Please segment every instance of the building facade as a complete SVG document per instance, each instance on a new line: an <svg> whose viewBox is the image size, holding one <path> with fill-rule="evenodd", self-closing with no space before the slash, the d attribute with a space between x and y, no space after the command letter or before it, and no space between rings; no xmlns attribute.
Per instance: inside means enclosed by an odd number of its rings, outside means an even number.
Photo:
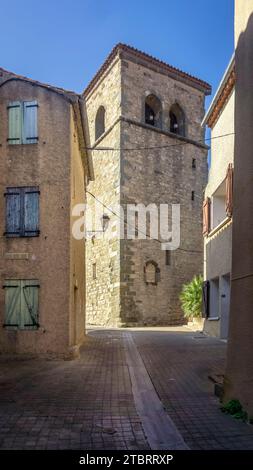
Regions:
<svg viewBox="0 0 253 470"><path fill-rule="evenodd" d="M235 98L235 142L234 165L234 203L232 245L231 306L226 368L224 384L224 402L234 399L239 400L251 419L253 419L253 321L252 311L253 299L253 245L252 241L253 221L253 161L252 156L253 136L252 132L253 116L252 72L253 68L253 0L235 0L235 71L236 75Z"/></svg>
<svg viewBox="0 0 253 470"><path fill-rule="evenodd" d="M90 231L86 246L87 316L89 323L111 326L152 325L167 325L178 324L184 321L179 301L179 294L183 284L191 280L194 275L202 273L203 245L201 215L203 191L206 184L207 172L207 148L204 144L204 129L200 126L204 116L205 96L211 92L210 86L204 82L128 46L119 44L113 50L84 93L93 156L95 179L89 184L87 200L89 208L102 207L101 225ZM134 213L133 219L126 218L126 208L133 204L152 205L150 213L162 204L180 204L181 216L181 239L179 248L174 251L161 249L161 237L143 237L143 231L139 230L138 219ZM126 232L134 226L134 236L127 237ZM113 236L120 225L122 236ZM124 210L119 213L114 209L120 206Z"/></svg>
<svg viewBox="0 0 253 470"><path fill-rule="evenodd" d="M70 357L75 357L84 338L85 318L85 280L84 267L85 261L84 242L72 237L72 209L76 203L84 202L85 190L90 173L85 147L84 127L82 118L83 106L81 98L75 94L16 75L0 69L0 114L1 118L0 141L0 320L0 352L10 354Z"/></svg>
<svg viewBox="0 0 253 470"><path fill-rule="evenodd" d="M230 300L230 285L232 261L232 221L233 203L232 199L234 155L234 119L235 97L235 63L233 57L227 69L203 122L203 126L208 125L211 130L211 162L203 209L204 227L204 282L205 315L204 330L207 334L225 339L228 335Z"/></svg>

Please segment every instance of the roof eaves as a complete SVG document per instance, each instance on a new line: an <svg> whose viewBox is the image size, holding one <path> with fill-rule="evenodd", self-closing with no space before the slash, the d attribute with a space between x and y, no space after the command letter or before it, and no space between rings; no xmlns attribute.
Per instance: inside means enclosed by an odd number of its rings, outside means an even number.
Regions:
<svg viewBox="0 0 253 470"><path fill-rule="evenodd" d="M84 91L82 95L87 96L92 89L107 69L117 55L120 51L127 52L135 56L143 59L153 64L162 68L167 72L177 76L182 79L186 80L193 86L202 89L207 96L211 93L211 86L206 82L195 77L156 58L133 47L125 44L119 43L112 50L106 59Z"/></svg>

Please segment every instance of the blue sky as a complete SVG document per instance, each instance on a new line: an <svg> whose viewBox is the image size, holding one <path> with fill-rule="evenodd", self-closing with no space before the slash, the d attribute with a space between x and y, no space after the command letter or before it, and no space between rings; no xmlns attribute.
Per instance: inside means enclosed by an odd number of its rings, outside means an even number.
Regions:
<svg viewBox="0 0 253 470"><path fill-rule="evenodd" d="M126 1L114 0L21 0L4 1L0 0L1 14L0 42L1 46L0 66L20 74L48 83L81 92L88 83L117 41L127 43L211 83L215 90L227 65L233 50L233 12L234 0L130 0Z"/></svg>

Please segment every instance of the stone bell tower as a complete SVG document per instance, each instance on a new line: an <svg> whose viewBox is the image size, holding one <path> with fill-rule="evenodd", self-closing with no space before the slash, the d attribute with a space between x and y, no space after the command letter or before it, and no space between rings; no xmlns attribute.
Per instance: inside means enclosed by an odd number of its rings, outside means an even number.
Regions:
<svg viewBox="0 0 253 470"><path fill-rule="evenodd" d="M84 92L94 164L95 180L89 184L87 200L90 210L100 203L103 211L99 238L92 232L87 243L87 315L89 323L108 326L169 325L184 323L179 301L179 294L183 284L191 280L194 275L202 273L202 197L207 177L207 147L203 144L204 134L201 124L204 114L205 97L212 91L208 84L146 54L126 45L118 44L113 50ZM159 208L161 204L180 204L180 220L181 240L178 250L162 250L160 240L141 237L138 231L136 239L108 236L105 220L110 224L110 233L116 232L119 221L127 232L126 207L130 204L155 205ZM118 217L110 208L120 206L126 211Z"/></svg>

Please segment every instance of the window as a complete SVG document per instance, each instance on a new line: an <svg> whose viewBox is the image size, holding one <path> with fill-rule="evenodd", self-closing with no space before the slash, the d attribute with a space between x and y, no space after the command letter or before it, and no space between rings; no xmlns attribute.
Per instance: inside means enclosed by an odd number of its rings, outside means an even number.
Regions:
<svg viewBox="0 0 253 470"><path fill-rule="evenodd" d="M145 264L144 269L144 275L146 284L158 285L157 284L159 280L160 282L160 270L156 262L152 261L149 261Z"/></svg>
<svg viewBox="0 0 253 470"><path fill-rule="evenodd" d="M145 104L145 123L151 125L155 127L162 127L162 107L161 102L155 95L151 94L146 97Z"/></svg>
<svg viewBox="0 0 253 470"><path fill-rule="evenodd" d="M219 225L225 220L227 215L226 212L226 181L224 180L214 193L212 197L211 212L211 229L215 228Z"/></svg>
<svg viewBox="0 0 253 470"><path fill-rule="evenodd" d="M192 169L196 169L196 160L194 157L192 160Z"/></svg>
<svg viewBox="0 0 253 470"><path fill-rule="evenodd" d="M203 212L203 236L207 236L209 234L210 230L210 208L211 204L210 202L210 198L207 197L204 201L202 210Z"/></svg>
<svg viewBox="0 0 253 470"><path fill-rule="evenodd" d="M8 107L9 119L9 135L8 140L9 144L32 144L38 142L37 117L37 111L38 105L37 101L27 101L21 102L17 101L15 102L11 102Z"/></svg>
<svg viewBox="0 0 253 470"><path fill-rule="evenodd" d="M171 250L166 250L165 253L165 264L168 266L172 265L171 264Z"/></svg>
<svg viewBox="0 0 253 470"><path fill-rule="evenodd" d="M19 329L37 329L39 326L38 322L39 286L39 282L36 280L6 280L4 285L5 291L5 320L4 327Z"/></svg>
<svg viewBox="0 0 253 470"><path fill-rule="evenodd" d="M5 235L9 237L33 237L39 235L39 192L38 187L14 187L12 188L8 188L5 194L6 200L6 230Z"/></svg>
<svg viewBox="0 0 253 470"><path fill-rule="evenodd" d="M97 112L95 122L95 140L97 140L105 131L105 108L102 106L100 106Z"/></svg>
<svg viewBox="0 0 253 470"><path fill-rule="evenodd" d="M97 267L96 263L93 263L92 267L93 269L93 280L97 279Z"/></svg>
<svg viewBox="0 0 253 470"><path fill-rule="evenodd" d="M192 191L191 194L191 200L194 201L195 199L195 191Z"/></svg>
<svg viewBox="0 0 253 470"><path fill-rule="evenodd" d="M210 293L209 291L210 299L210 307L209 318L215 318L219 317L219 308L220 310L219 301L220 296L219 283L219 278L214 279L210 280Z"/></svg>
<svg viewBox="0 0 253 470"><path fill-rule="evenodd" d="M183 111L179 105L175 104L171 107L169 115L170 119L170 132L183 136L185 136L185 116Z"/></svg>

